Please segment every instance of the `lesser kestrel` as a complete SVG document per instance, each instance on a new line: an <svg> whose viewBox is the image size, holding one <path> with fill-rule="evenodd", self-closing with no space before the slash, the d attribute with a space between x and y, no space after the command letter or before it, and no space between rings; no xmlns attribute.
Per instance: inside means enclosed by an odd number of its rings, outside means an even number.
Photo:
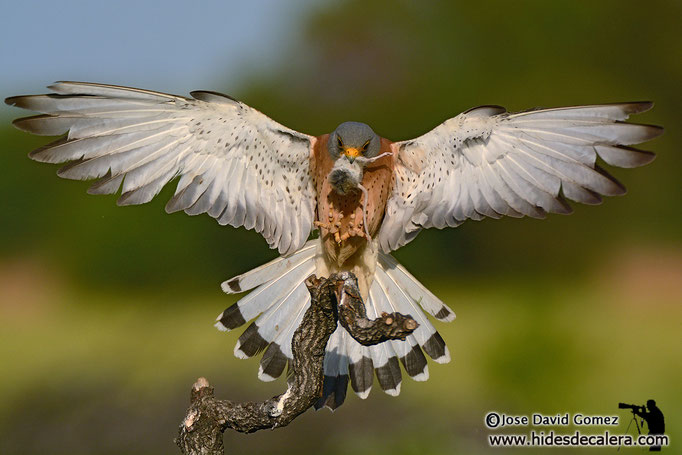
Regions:
<svg viewBox="0 0 682 455"><path fill-rule="evenodd" d="M264 351L258 375L263 381L280 377L291 355L291 338L311 300L303 280L313 273L323 277L342 270L356 273L369 318L395 311L411 315L420 325L405 341L392 341L369 347L359 345L340 325L326 346L324 395L318 404L336 408L345 398L348 381L359 396L367 397L376 374L381 389L394 396L401 390L401 362L408 375L419 382L428 379L428 366L423 351L439 364L450 361L447 346L422 310L443 322L455 319L452 310L424 287L388 253L412 241L422 229L456 227L468 219L532 216L540 219L548 213L570 213L566 199L589 204L601 203L601 195L622 195L626 189L598 165L597 158L614 167L636 167L652 161L654 154L629 147L659 136L661 128L624 122L630 115L648 110L652 103L642 102L544 109L509 114L499 106L477 107L450 119L418 138L397 142L380 137L367 124L344 122L334 132L316 137L290 130L240 101L215 92L197 91L189 98L131 88L79 82L58 82L51 86L52 94L7 98L6 103L43 113L14 121L17 128L44 136L66 135L30 154L35 161L66 164L57 174L68 179L98 179L88 191L93 194L122 193L118 205L148 203L168 181L178 178L175 194L165 207L168 212L207 213L221 224L257 230L282 257L222 284L227 294L255 289L217 317L216 327L228 331L258 317L239 338L234 354L243 359ZM318 228L319 238L308 238Z"/></svg>

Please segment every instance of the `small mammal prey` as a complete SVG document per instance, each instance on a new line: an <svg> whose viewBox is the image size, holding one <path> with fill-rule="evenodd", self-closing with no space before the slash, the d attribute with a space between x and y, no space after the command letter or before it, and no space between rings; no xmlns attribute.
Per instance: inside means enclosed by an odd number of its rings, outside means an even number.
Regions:
<svg viewBox="0 0 682 455"><path fill-rule="evenodd" d="M392 154L388 152L380 153L381 147L381 139L368 125L357 122L345 122L340 125L329 137L327 146L329 153L335 162L329 175L329 181L334 191L341 196L360 189L363 195L363 226L367 240L371 241L367 220L367 211L368 191L362 184L364 169L367 165L383 157Z"/></svg>
<svg viewBox="0 0 682 455"><path fill-rule="evenodd" d="M385 152L374 157L368 158L362 156L352 157L345 155L346 159L339 157L335 162L329 176L330 183L335 192L341 195L345 195L354 191L359 190L363 193L363 225L367 240L371 240L367 220L367 211L368 191L361 183L363 178L365 166L383 157L392 154L389 152Z"/></svg>

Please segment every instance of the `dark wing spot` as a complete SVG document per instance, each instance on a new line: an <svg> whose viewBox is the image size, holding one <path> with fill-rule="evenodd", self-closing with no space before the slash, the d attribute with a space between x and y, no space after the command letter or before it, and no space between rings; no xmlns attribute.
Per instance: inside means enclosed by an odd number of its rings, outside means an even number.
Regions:
<svg viewBox="0 0 682 455"><path fill-rule="evenodd" d="M307 146L309 145L309 140L306 138L292 133L292 132L279 129L278 129L271 130L277 134L278 134L286 136L292 141L304 144Z"/></svg>

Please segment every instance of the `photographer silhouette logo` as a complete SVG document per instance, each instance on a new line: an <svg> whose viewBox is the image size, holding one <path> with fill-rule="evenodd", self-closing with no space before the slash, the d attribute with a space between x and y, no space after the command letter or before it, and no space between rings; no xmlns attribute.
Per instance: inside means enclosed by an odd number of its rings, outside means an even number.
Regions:
<svg viewBox="0 0 682 455"><path fill-rule="evenodd" d="M630 409L633 415L633 417L628 426L626 433L629 432L630 427L634 421L638 434L642 434L641 431L645 421L649 430L648 435L662 435L665 431L665 423L663 413L657 406L655 400L649 399L646 404L646 406L640 406L631 404L621 403L618 404L619 409ZM661 451L661 445L651 445L649 451ZM641 421L638 421L637 417L641 417Z"/></svg>

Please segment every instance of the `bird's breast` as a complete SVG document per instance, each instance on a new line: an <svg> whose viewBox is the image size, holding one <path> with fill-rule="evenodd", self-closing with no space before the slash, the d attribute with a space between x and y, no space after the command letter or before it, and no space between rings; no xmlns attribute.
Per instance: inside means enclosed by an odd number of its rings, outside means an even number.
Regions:
<svg viewBox="0 0 682 455"><path fill-rule="evenodd" d="M379 231L393 183L394 156L386 156L368 165L364 170L362 184L368 191L368 198L366 202L360 189L342 194L334 190L333 173L334 161L327 150L328 134L317 138L311 159L311 171L316 190L317 202L316 224L319 228L325 252L329 261L341 267L352 257L363 250L368 244L363 223L363 207L366 203L368 231L372 237ZM381 153L391 152L390 141L381 138Z"/></svg>

